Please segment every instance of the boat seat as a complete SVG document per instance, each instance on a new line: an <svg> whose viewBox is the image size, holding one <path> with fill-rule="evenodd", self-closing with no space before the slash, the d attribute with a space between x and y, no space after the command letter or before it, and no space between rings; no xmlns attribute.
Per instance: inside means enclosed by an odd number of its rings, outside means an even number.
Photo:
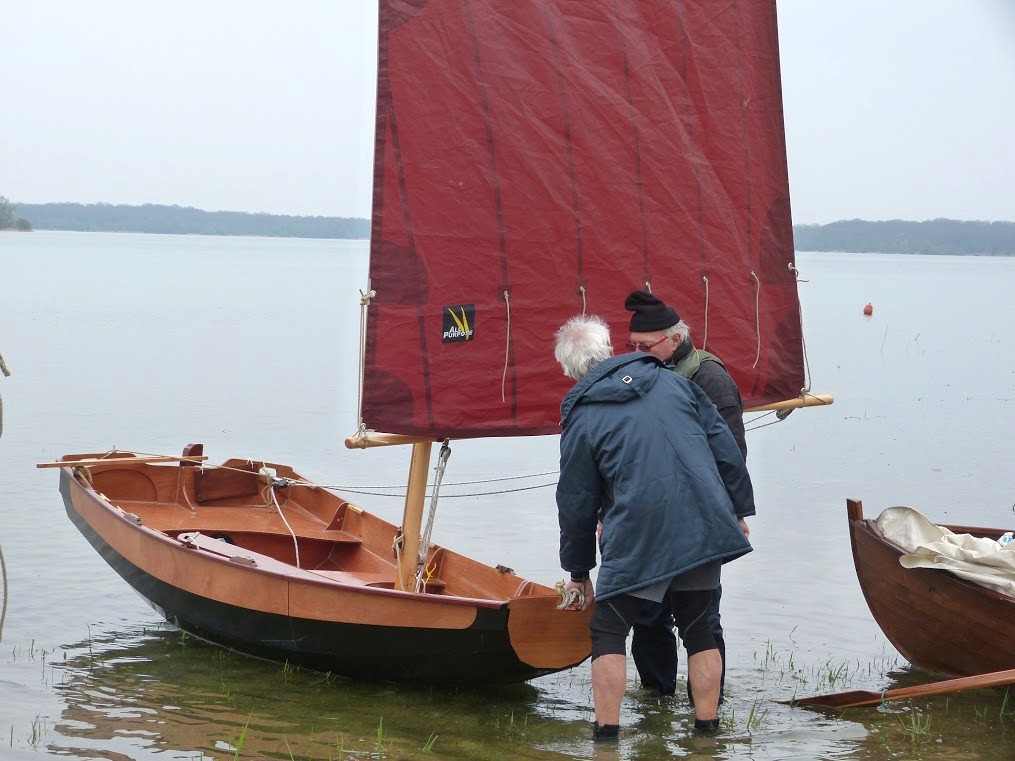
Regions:
<svg viewBox="0 0 1015 761"><path fill-rule="evenodd" d="M395 585L393 572L379 573L313 570L312 572L337 582L346 584L393 589ZM445 586L443 580L431 579L426 585L428 590L433 591L441 589Z"/></svg>
<svg viewBox="0 0 1015 761"><path fill-rule="evenodd" d="M262 508L256 511L242 511L232 507L201 506L196 513L176 505L154 506L150 503L123 500L117 503L122 510L139 514L146 526L171 534L197 532L208 535L241 533L291 536L288 530L275 513ZM288 520L300 539L322 540L349 545L361 544L360 538L341 529L327 529L322 522L296 518L290 515Z"/></svg>

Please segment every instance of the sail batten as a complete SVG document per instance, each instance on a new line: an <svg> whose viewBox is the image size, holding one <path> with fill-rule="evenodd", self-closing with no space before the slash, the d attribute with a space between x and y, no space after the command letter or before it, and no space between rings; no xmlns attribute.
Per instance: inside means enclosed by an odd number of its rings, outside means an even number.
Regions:
<svg viewBox="0 0 1015 761"><path fill-rule="evenodd" d="M610 322L618 346L628 333L624 295L649 283L654 293L676 306L699 340L708 321L708 349L721 356L750 406L792 398L803 386L802 342L793 255L774 0L746 0L721 5L706 0L380 0L378 91L370 278L376 294L368 311L362 419L367 427L392 433L441 437L532 435L559 432L559 402L569 387L553 357L553 331L583 309Z"/></svg>

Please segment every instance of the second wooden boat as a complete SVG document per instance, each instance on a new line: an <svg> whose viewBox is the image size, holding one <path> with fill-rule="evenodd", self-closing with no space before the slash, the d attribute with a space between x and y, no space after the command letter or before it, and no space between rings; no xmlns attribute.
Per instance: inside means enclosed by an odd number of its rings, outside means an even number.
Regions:
<svg viewBox="0 0 1015 761"><path fill-rule="evenodd" d="M887 638L905 658L915 665L948 674L966 676L1015 668L1015 599L998 593L946 571L903 567L898 560L907 552L885 537L872 519L864 519L861 501L847 500L849 530L856 573L870 611ZM1002 529L947 525L951 532L996 539L1008 530Z"/></svg>

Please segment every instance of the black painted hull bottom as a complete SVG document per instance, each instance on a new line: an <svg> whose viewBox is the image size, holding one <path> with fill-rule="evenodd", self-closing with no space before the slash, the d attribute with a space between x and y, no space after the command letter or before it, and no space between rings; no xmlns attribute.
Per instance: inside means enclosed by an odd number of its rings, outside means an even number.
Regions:
<svg viewBox="0 0 1015 761"><path fill-rule="evenodd" d="M539 670L521 662L512 650L507 630L508 609L478 609L475 622L467 629L457 630L380 626L319 621L265 613L217 602L174 587L143 571L115 551L74 509L68 492L63 494L70 519L108 564L156 610L170 622L196 637L256 657L356 679L444 684L486 684L524 681L554 670Z"/></svg>

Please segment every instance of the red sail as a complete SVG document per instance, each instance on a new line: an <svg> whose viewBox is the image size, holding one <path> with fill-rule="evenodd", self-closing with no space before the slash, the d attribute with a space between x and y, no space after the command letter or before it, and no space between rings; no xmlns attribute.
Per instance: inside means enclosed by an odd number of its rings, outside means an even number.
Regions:
<svg viewBox="0 0 1015 761"><path fill-rule="evenodd" d="M629 315L622 306L627 292L645 287L676 308L691 328L694 341L722 358L750 406L798 396L805 380L794 263L774 0L380 0L379 64L370 278L376 296L369 307L362 414L368 429L451 438L558 433L559 403L570 386L553 357L553 332L574 313L598 314L609 322L618 348L626 340Z"/></svg>

